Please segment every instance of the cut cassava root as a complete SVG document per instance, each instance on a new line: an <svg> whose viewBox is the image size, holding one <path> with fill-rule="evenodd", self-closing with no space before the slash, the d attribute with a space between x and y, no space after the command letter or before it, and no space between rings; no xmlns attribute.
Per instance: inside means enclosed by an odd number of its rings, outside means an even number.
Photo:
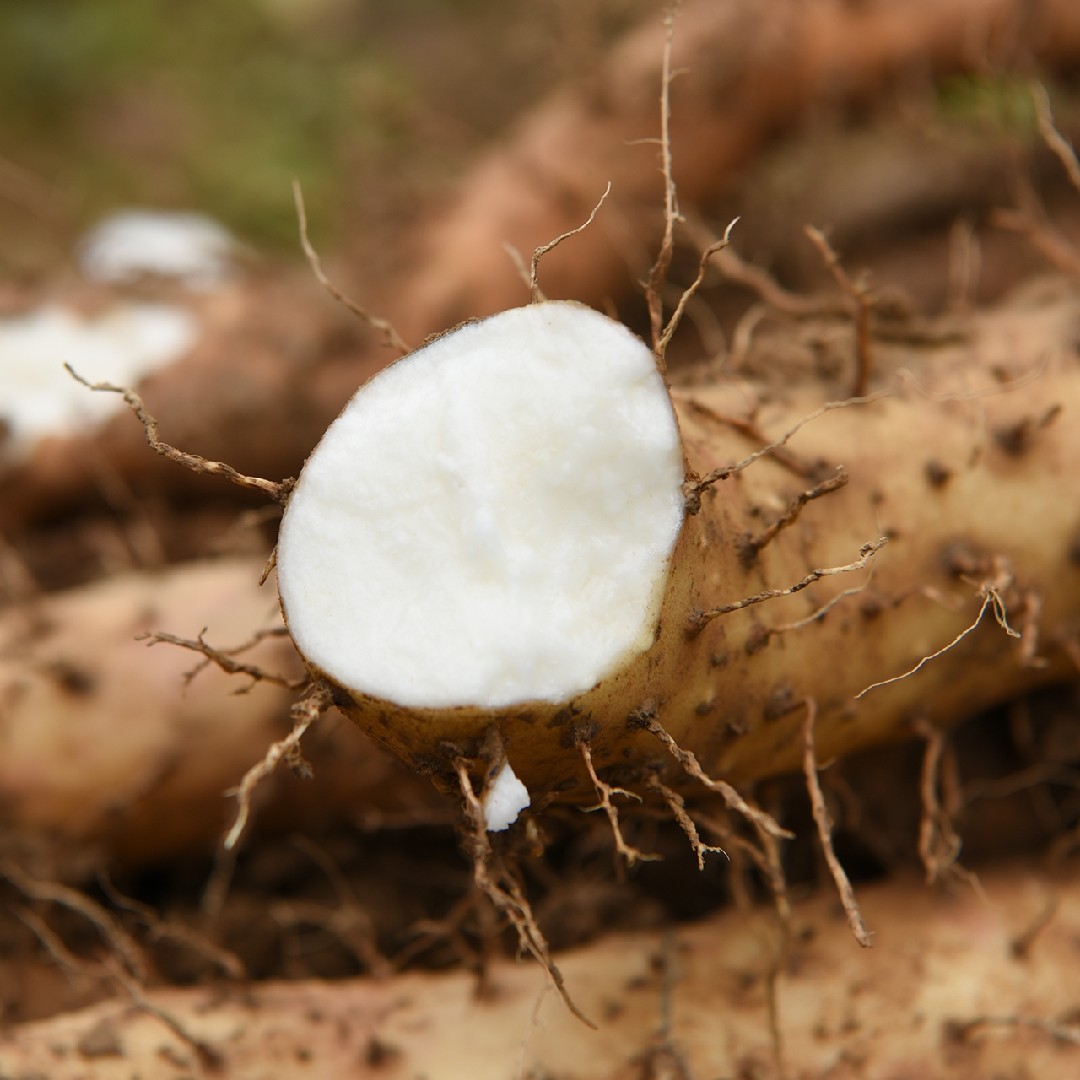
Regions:
<svg viewBox="0 0 1080 1080"><path fill-rule="evenodd" d="M357 693L423 709L504 708L542 700L558 705L583 693L651 644L669 556L682 519L682 463L674 412L649 350L625 328L582 306L559 302L515 309L449 333L372 380L353 400L309 459L281 524L278 548L279 588L292 635L312 667Z"/></svg>
<svg viewBox="0 0 1080 1080"><path fill-rule="evenodd" d="M1049 290L979 319L919 357L876 345L877 381L869 398L824 410L821 377L769 386L735 381L673 393L686 475L678 467L669 400L644 347L636 343L626 381L600 381L612 342L632 341L623 329L577 304L538 304L462 327L395 365L363 388L312 456L287 506L279 551L281 595L287 622L314 675L333 684L336 703L375 738L454 789L454 761L471 757L481 779L509 763L537 806L553 800L593 803L597 789L583 755L603 781L644 792L653 776L683 789L693 785L656 735L663 731L707 772L740 783L800 766L803 702L815 701L818 760L965 715L1067 670L1063 649L1080 607L1080 569L1071 553L1078 527L1075 416L1080 407L1080 367L1073 343L1080 307L1073 291ZM747 414L759 429L785 438L788 457L749 453L745 431ZM990 593L1021 642L989 623L964 634ZM456 369L485 369L470 392L457 383ZM790 528L775 527L795 505L802 510ZM849 481L820 487L841 466Z"/></svg>

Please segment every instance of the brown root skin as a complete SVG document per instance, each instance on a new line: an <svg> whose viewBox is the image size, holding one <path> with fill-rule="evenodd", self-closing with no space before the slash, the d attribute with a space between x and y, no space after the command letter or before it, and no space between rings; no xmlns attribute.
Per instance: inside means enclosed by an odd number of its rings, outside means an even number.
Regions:
<svg viewBox="0 0 1080 1080"><path fill-rule="evenodd" d="M186 681L204 657L164 641L153 645L138 636L158 630L196 638L204 630L207 642L225 649L248 642L258 630L281 625L273 592L256 588L262 558L202 562L161 571L120 575L100 584L33 600L0 613L0 830L65 875L91 870L94 863L141 864L214 849L236 808L224 795L289 727L288 713L296 691L240 674L229 676L211 664ZM304 829L341 815L344 806L390 813L432 810L437 796L341 721L311 734L303 747L319 774L318 788L285 775L259 792L255 820L259 824ZM274 674L295 677L303 672L288 638L270 637L236 658Z"/></svg>
<svg viewBox="0 0 1080 1080"><path fill-rule="evenodd" d="M263 1077L460 1076L489 1080L525 1075L610 1080L615 1077L770 1075L774 1057L765 998L779 948L776 926L767 915L732 911L700 925L661 933L616 936L558 958L568 982L601 1029L592 1032L564 1009L537 966L498 960L490 970L490 992L478 1000L471 974L406 974L383 980L262 983L257 987L142 991L141 1004L126 993L89 1009L9 1029L0 1036L0 1074L70 1080L92 1074L96 1080L195 1074L198 1046L215 1054L229 1080ZM1080 1040L1076 1021L1075 941L1080 932L1080 885L1075 874L1048 875L1016 864L984 876L985 898L966 888L944 896L918 881L900 879L863 889L861 899L869 921L879 929L873 950L858 950L827 893L795 906L791 954L776 976L776 1025L789 1080L898 1076L968 1080L990 1076L1074 1077ZM662 1056L685 1071L645 1072L642 1064Z"/></svg>
<svg viewBox="0 0 1080 1080"><path fill-rule="evenodd" d="M450 762L459 754L473 759L482 778L485 739L494 724L514 770L540 807L551 800L595 804L596 790L578 747L585 738L599 779L644 793L649 774L685 791L697 790L641 718L654 720L711 775L739 784L800 768L804 701L817 702L815 737L819 764L856 749L913 734L916 723L949 723L1072 670L1062 647L1080 606L1080 570L1070 552L1078 525L1076 416L1080 415L1080 368L1072 342L1080 305L1072 290L1052 290L972 320L967 338L917 350L876 344L879 397L829 411L802 427L786 448L805 461L825 462L827 474L842 466L850 480L804 508L795 524L776 533L747 568L741 538L758 536L788 510L807 482L767 455L702 494L700 513L688 516L676 547L655 646L586 694L561 704L531 703L504 710L409 710L338 688L334 700L365 732L451 789ZM811 381L772 389L732 382L674 393L690 470L701 477L753 451L738 426L717 422L716 416L752 414L761 430L780 435L823 404L821 385ZM1059 419L1038 427L1023 454L1005 452L992 432L1052 413ZM828 576L816 571L867 562L857 557L882 536L890 539L865 569ZM771 589L793 593L714 617L701 617ZM967 634L989 597L987 608L1020 632L1019 641L988 614ZM797 594L791 585L820 577ZM896 680L938 650L916 673Z"/></svg>

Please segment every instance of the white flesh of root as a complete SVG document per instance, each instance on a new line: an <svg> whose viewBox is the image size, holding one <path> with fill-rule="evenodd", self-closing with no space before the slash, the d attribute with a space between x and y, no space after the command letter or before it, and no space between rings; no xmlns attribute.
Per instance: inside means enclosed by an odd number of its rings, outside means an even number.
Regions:
<svg viewBox="0 0 1080 1080"><path fill-rule="evenodd" d="M673 408L649 349L623 326L574 303L546 303L515 309L444 335L377 376L357 394L312 454L293 493L279 534L279 586L291 633L305 657L341 686L413 708L502 707L535 700L558 702L588 690L652 642L671 551L683 519L682 457Z"/></svg>
<svg viewBox="0 0 1080 1080"><path fill-rule="evenodd" d="M492 832L504 831L514 823L522 811L530 806L530 797L525 786L516 775L507 762L498 772L486 791L482 804L486 830Z"/></svg>

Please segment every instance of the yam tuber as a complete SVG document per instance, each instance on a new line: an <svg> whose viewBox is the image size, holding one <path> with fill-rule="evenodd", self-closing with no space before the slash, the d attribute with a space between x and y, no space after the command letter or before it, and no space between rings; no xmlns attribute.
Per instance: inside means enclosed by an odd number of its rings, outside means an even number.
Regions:
<svg viewBox="0 0 1080 1080"><path fill-rule="evenodd" d="M287 504L279 545L279 591L288 625L315 678L331 683L337 704L377 741L450 787L463 758L490 784L508 764L537 804L594 801L598 778L643 792L650 777L685 788L683 769L741 783L799 767L805 711L814 706L819 760L911 733L915 724L948 722L1064 673L1080 607L1080 473L1076 470L1080 375L1074 335L1080 308L1073 289L1045 287L970 322L961 333L927 332L918 351L875 343L876 376L871 396L829 405L821 372L717 381L668 392L646 347L604 317L572 303L541 303L463 326L404 359L362 388L310 458Z"/></svg>

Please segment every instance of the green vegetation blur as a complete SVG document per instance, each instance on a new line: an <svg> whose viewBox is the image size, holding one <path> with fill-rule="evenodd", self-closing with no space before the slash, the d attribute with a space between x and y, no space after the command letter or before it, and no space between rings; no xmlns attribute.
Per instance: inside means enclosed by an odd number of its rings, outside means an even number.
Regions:
<svg viewBox="0 0 1080 1080"><path fill-rule="evenodd" d="M194 209L216 216L246 239L265 247L296 246L290 184L294 176L303 184L314 226L340 209L350 160L381 155L395 144L416 91L409 67L378 35L370 4L332 0L189 0L182 4L149 0L0 0L0 231L24 239L23 257L4 244L0 268L35 263L34 250L122 205ZM437 4L403 0L412 18Z"/></svg>
<svg viewBox="0 0 1080 1080"><path fill-rule="evenodd" d="M443 192L473 152L561 78L585 76L602 47L646 11L657 11L652 0L342 0L0 0L0 280L46 278L69 257L73 240L103 215L124 207L193 210L213 216L259 251L298 253L291 185L295 177L303 186L313 235L323 248L391 215L412 223L417 203Z"/></svg>

